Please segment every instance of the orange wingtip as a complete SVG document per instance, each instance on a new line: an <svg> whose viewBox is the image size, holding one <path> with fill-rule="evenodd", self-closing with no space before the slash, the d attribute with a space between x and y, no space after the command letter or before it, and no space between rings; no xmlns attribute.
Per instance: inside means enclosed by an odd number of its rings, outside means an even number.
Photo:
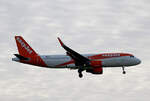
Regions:
<svg viewBox="0 0 150 101"><path fill-rule="evenodd" d="M60 38L58 36L58 39L62 47L64 45Z"/></svg>

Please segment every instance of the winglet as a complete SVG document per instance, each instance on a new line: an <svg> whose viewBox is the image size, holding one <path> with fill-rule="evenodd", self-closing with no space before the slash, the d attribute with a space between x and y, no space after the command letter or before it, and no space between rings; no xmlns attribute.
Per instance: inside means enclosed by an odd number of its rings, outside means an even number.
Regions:
<svg viewBox="0 0 150 101"><path fill-rule="evenodd" d="M58 36L59 43L60 41L61 46L64 46L64 44Z"/></svg>

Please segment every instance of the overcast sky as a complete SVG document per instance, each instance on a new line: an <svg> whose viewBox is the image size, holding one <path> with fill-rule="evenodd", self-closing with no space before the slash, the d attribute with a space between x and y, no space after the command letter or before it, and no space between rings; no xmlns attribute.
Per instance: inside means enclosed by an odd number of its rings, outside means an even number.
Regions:
<svg viewBox="0 0 150 101"><path fill-rule="evenodd" d="M150 57L150 18L150 0L0 0L0 53L1 51L0 60L0 101L150 101L150 65L149 61ZM131 53L142 60L142 64L132 67L126 68L127 74L122 76L122 69L120 68L104 69L104 75L95 75L84 73L84 76L81 80L78 76L77 71L48 69L12 62L11 59L14 53L18 53L14 37L16 35L22 35L28 43L40 54L64 54L65 52L60 46L57 39L58 36L69 46L80 53L93 53L116 52L126 52Z"/></svg>

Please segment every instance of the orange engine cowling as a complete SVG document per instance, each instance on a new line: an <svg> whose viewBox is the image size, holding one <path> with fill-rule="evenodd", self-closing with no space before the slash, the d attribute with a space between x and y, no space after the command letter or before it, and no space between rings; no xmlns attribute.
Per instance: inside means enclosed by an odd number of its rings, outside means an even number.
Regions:
<svg viewBox="0 0 150 101"><path fill-rule="evenodd" d="M90 61L90 65L93 67L102 67L102 62L100 61Z"/></svg>
<svg viewBox="0 0 150 101"><path fill-rule="evenodd" d="M88 69L85 71L93 74L103 74L103 68L101 67L96 67L98 68Z"/></svg>
<svg viewBox="0 0 150 101"><path fill-rule="evenodd" d="M85 71L93 74L103 74L102 62L100 61L90 61L91 68L92 67L94 68L90 69L88 69Z"/></svg>

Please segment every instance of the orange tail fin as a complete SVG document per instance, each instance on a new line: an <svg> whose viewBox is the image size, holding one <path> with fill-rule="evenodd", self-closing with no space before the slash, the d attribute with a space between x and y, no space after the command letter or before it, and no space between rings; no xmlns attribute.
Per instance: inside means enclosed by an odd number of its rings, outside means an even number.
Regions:
<svg viewBox="0 0 150 101"><path fill-rule="evenodd" d="M21 36L15 36L16 43L18 48L18 51L21 56L28 57L37 56L37 54L29 45Z"/></svg>

